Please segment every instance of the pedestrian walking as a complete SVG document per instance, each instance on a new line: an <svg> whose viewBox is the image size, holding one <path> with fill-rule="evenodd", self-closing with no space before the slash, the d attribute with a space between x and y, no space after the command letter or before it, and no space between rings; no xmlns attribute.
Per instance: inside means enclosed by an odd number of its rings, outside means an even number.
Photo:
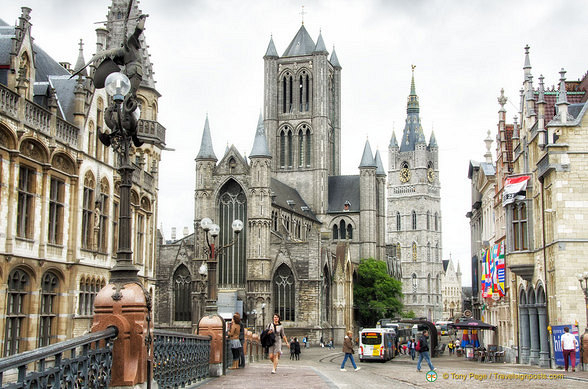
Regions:
<svg viewBox="0 0 588 389"><path fill-rule="evenodd" d="M412 360L414 360L416 355L415 347L416 345L414 337L410 342L410 353Z"/></svg>
<svg viewBox="0 0 588 389"><path fill-rule="evenodd" d="M274 333L275 340L274 344L268 348L269 358L272 362L273 366L272 374L275 374L277 369L279 359L282 353L281 349L283 340L285 345L288 347L290 346L284 332L283 326L282 326L279 314L275 313L273 316L273 322L266 327L270 333Z"/></svg>
<svg viewBox="0 0 588 389"><path fill-rule="evenodd" d="M360 367L357 367L353 357L354 352L353 345L352 336L352 332L347 330L347 334L344 339L343 347L343 351L345 354L343 361L341 365L341 371L346 371L345 366L347 359L350 359L355 371L361 370L360 369Z"/></svg>
<svg viewBox="0 0 588 389"><path fill-rule="evenodd" d="M566 373L568 370L569 364L568 357L571 361L572 372L575 372L576 356L576 349L578 345L575 336L569 332L569 327L564 327L564 333L561 337L561 346L563 351L564 363Z"/></svg>
<svg viewBox="0 0 588 389"><path fill-rule="evenodd" d="M290 341L290 360L294 360L295 356L295 339L293 336Z"/></svg>
<svg viewBox="0 0 588 389"><path fill-rule="evenodd" d="M239 348L239 353L240 355L238 367L240 368L244 368L245 366L245 358L243 346L245 339L245 335L244 330L245 332L245 326L241 323L240 325L239 340L241 345ZM239 312L235 313L239 318L240 322L241 318Z"/></svg>
<svg viewBox="0 0 588 389"><path fill-rule="evenodd" d="M240 352L239 348L242 347L241 343L239 339L240 327L241 329L240 321L240 317L237 313L233 317L231 324L231 327L229 331L228 336L230 340L231 349L233 358L232 365L229 369L237 369L239 364L240 356Z"/></svg>
<svg viewBox="0 0 588 389"><path fill-rule="evenodd" d="M324 348L324 341L322 335L320 339L320 344L321 348Z"/></svg>
<svg viewBox="0 0 588 389"><path fill-rule="evenodd" d="M415 348L416 350L418 347L419 356L417 364L417 372L421 372L421 364L423 359L425 359L429 366L430 370L436 370L431 362L429 351L428 339L429 335L427 330L424 330L421 337L419 339L418 343Z"/></svg>
<svg viewBox="0 0 588 389"><path fill-rule="evenodd" d="M304 348L306 348L307 342L307 337L305 337L307 336L303 337L303 340Z"/></svg>
<svg viewBox="0 0 588 389"><path fill-rule="evenodd" d="M300 346L300 344L297 338L294 338L294 344L295 350L294 355L295 353L295 359L298 360L299 360L301 351Z"/></svg>

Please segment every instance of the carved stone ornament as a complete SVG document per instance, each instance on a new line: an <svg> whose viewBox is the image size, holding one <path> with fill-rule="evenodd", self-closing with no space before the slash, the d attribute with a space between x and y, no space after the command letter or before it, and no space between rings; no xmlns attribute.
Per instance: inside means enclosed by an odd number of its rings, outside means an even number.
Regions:
<svg viewBox="0 0 588 389"><path fill-rule="evenodd" d="M21 145L20 149L21 153L37 161L44 162L44 156L39 146L33 142L26 140Z"/></svg>
<svg viewBox="0 0 588 389"><path fill-rule="evenodd" d="M72 175L75 174L75 169L73 164L71 160L68 158L60 154L57 154L53 159L53 161L52 166L57 169L64 172Z"/></svg>
<svg viewBox="0 0 588 389"><path fill-rule="evenodd" d="M0 146L2 146L8 149L13 149L14 147L14 143L12 137L2 128L0 128Z"/></svg>

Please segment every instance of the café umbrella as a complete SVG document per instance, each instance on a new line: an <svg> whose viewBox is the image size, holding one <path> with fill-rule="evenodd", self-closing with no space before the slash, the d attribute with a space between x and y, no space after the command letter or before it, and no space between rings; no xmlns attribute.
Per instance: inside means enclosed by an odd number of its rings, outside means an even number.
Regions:
<svg viewBox="0 0 588 389"><path fill-rule="evenodd" d="M449 327L454 328L458 330L470 330L474 329L481 330L491 330L496 331L497 327L487 323L471 318L462 318L456 322L448 324Z"/></svg>

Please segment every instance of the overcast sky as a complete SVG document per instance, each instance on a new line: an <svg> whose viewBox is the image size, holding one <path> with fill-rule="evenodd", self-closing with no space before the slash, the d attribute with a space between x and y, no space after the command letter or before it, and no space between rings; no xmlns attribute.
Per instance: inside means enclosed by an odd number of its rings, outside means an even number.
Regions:
<svg viewBox="0 0 588 389"><path fill-rule="evenodd" d="M393 129L400 138L406 115L406 100L410 89L411 64L415 64L416 90L420 100L421 118L427 141L433 128L440 150L441 201L443 222L443 257L460 261L465 283L470 281L470 245L469 220L464 216L471 208L470 183L467 176L469 160L483 160L485 134L489 129L495 138L499 105L496 101L502 87L510 101L506 106L508 123L517 114L523 77L524 45L531 45L530 59L536 86L540 74L544 74L546 86L557 84L561 67L566 68L568 79L577 80L586 73L588 62L587 6L584 1L541 0L519 1L419 1L360 0L299 1L141 0L139 6L148 17L145 32L159 92L159 122L167 128L167 146L176 150L163 152L160 169L159 222L167 239L174 225L180 236L184 225L193 230L194 159L199 149L205 117L208 112L215 153L220 161L228 142L249 156L263 99L263 57L272 34L279 55L283 53L301 25L301 6L305 5L304 24L315 43L320 31L330 52L334 44L342 69L342 174L357 174L365 139L369 139L373 151L379 148L387 172L388 146ZM95 22L104 20L110 0L0 0L1 18L10 24L17 20L22 5L32 8L33 35L37 44L58 61L76 62L79 38L84 38L86 60L95 52Z"/></svg>

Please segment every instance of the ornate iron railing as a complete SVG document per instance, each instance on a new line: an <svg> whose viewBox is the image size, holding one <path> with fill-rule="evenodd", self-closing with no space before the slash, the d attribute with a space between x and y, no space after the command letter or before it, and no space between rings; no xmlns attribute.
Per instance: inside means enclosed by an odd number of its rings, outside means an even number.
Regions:
<svg viewBox="0 0 588 389"><path fill-rule="evenodd" d="M92 333L45 347L0 359L0 389L29 388L107 388L111 377L113 339L117 336L117 330L114 326L105 330Z"/></svg>
<svg viewBox="0 0 588 389"><path fill-rule="evenodd" d="M210 344L211 336L206 336L192 335L155 329L153 332L154 336L154 379L160 388L171 388L184 387L209 376Z"/></svg>

